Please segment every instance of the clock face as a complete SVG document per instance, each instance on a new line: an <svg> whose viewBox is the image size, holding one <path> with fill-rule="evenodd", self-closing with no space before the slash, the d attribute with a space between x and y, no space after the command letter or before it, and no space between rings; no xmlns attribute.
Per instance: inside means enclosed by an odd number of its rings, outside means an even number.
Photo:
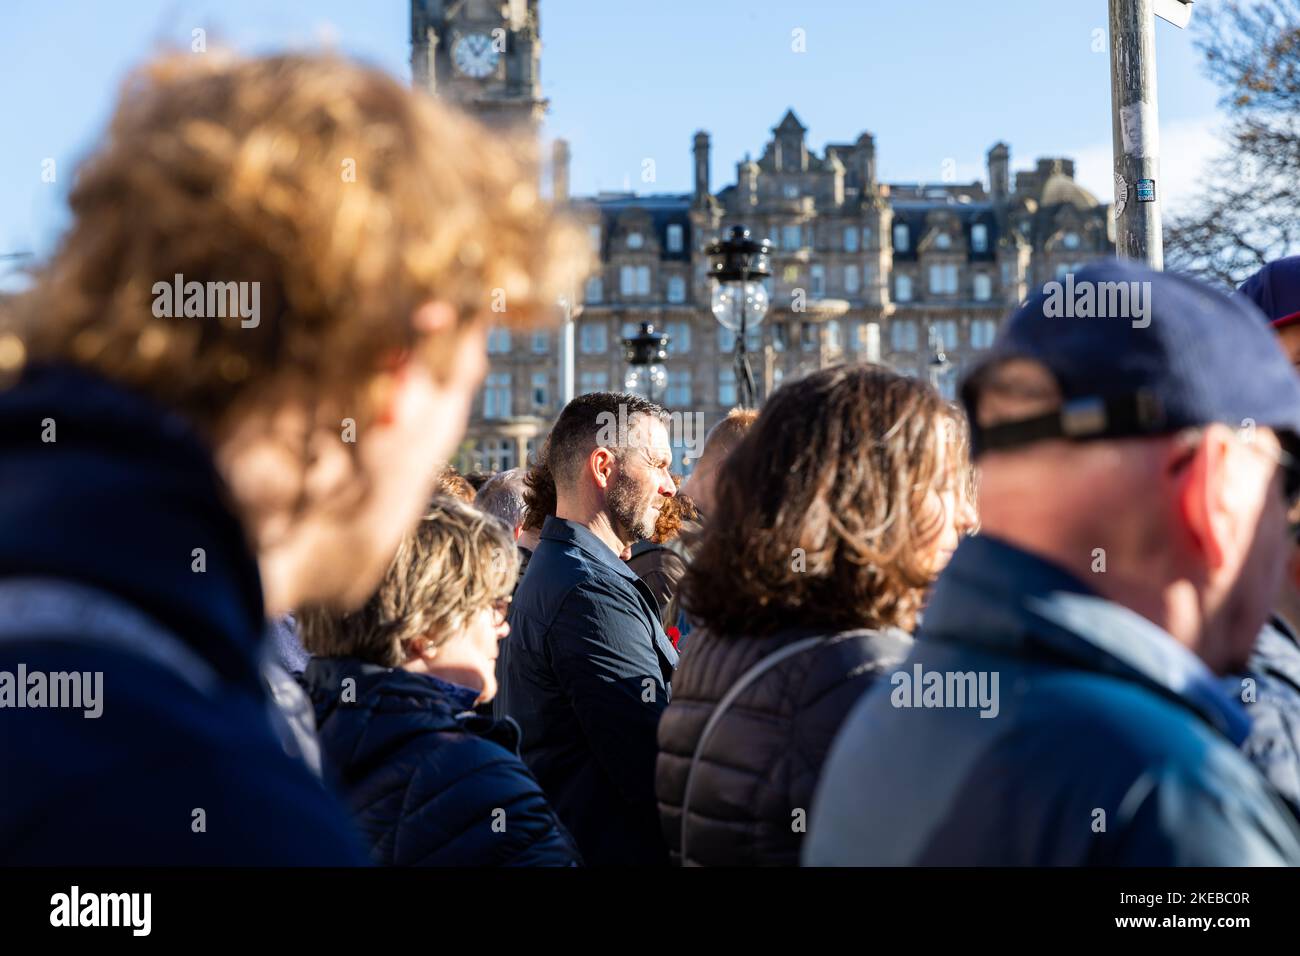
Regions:
<svg viewBox="0 0 1300 956"><path fill-rule="evenodd" d="M455 43L452 50L452 56L455 67L463 75L476 79L482 79L491 75L496 69L500 53L494 48L491 37L482 33L472 33L460 37Z"/></svg>

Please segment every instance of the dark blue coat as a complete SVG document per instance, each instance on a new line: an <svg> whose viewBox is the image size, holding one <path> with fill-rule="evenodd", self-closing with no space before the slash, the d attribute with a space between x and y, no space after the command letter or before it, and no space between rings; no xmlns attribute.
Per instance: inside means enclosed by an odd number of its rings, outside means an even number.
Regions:
<svg viewBox="0 0 1300 956"><path fill-rule="evenodd" d="M452 686L432 677L345 658L312 658L302 677L314 704L326 773L337 775L376 864L396 866L569 866L581 863L577 849L549 805L539 785L517 755L517 729L510 723L469 713L473 695L457 701Z"/></svg>
<svg viewBox="0 0 1300 956"><path fill-rule="evenodd" d="M143 399L92 375L65 368L30 369L18 385L0 392L0 582L9 596L80 588L153 623L135 635L146 639L140 649L128 649L129 629L110 642L93 636L104 614L81 616L64 601L40 627L14 628L15 614L7 614L0 646L0 671L102 671L102 716L90 719L71 709L0 709L0 861L7 864L362 864L365 858L343 808L300 761L287 755L268 717L272 703L259 675L265 621L258 569L206 449L183 422ZM162 661L150 630L168 635L184 667ZM49 419L55 441L42 442Z"/></svg>
<svg viewBox="0 0 1300 956"><path fill-rule="evenodd" d="M833 746L813 806L803 860L813 865L1238 865L1300 863L1300 839L1289 814L1238 749L1248 733L1248 718L1198 658L1144 617L1102 598L1061 569L988 536L964 540L937 585L912 654L856 707ZM991 706L960 706L958 674L985 678ZM918 666L926 687L935 672L953 689L928 706L913 691Z"/></svg>
<svg viewBox="0 0 1300 956"><path fill-rule="evenodd" d="M1224 685L1228 694L1243 701L1252 722L1250 733L1243 746L1243 752L1286 802L1293 812L1300 818L1300 639L1281 618L1275 618L1261 631L1246 674L1225 678Z"/></svg>
<svg viewBox="0 0 1300 956"><path fill-rule="evenodd" d="M502 687L495 712L513 717L522 728L522 753L590 865L666 865L667 849L660 829L655 794L656 733L660 716L667 705L677 654L662 629L654 596L629 568L587 528L553 516L546 519L538 545L510 608L511 633L503 644Z"/></svg>

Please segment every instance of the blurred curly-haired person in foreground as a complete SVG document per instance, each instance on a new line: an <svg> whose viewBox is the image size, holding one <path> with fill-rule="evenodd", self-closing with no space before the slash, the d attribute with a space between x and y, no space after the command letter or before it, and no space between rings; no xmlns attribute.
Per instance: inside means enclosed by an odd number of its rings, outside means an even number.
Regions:
<svg viewBox="0 0 1300 956"><path fill-rule="evenodd" d="M484 369L488 321L534 324L584 261L579 233L556 222L533 188L534 174L493 136L386 74L330 56L288 55L249 59L210 53L161 56L129 76L103 141L84 163L71 190L69 231L0 335L0 527L0 671L101 671L111 695L95 721L65 708L7 712L0 770L11 781L0 804L0 859L10 863L328 864L364 860L342 808L272 736L258 668L265 619L308 603L348 610L366 601L432 493L441 464L456 447ZM510 305L504 316L489 309L498 288Z"/></svg>
<svg viewBox="0 0 1300 956"><path fill-rule="evenodd" d="M477 716L472 708L495 697L498 644L507 634L506 609L518 574L512 534L494 517L451 497L435 497L426 516L403 542L380 588L361 610L347 615L312 609L301 614L302 640L313 656L303 676L315 708L326 770L342 779L355 819L368 840L373 862L383 865L574 865L580 858L537 782L518 756L519 728L511 721Z"/></svg>
<svg viewBox="0 0 1300 956"><path fill-rule="evenodd" d="M860 696L905 656L926 591L974 521L968 489L970 471L962 415L929 385L873 365L842 365L811 374L780 387L718 470L709 517L681 586L681 599L696 627L676 675L674 696L660 722L656 787L665 834L675 860L688 865L798 865L807 809L832 739Z"/></svg>

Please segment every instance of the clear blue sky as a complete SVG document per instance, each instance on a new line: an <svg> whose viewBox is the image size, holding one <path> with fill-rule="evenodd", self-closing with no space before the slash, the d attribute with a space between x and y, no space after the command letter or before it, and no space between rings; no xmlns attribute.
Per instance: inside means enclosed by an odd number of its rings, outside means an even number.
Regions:
<svg viewBox="0 0 1300 956"><path fill-rule="evenodd" d="M1106 0L718 0L653 1L542 0L543 86L552 103L546 133L572 141L574 193L630 187L644 191L687 191L691 184L691 135L701 127L713 133L713 188L733 181L736 161L759 150L784 111L792 106L809 130L810 145L853 140L864 129L876 135L882 179L939 181L950 158L962 182L981 177L985 150L1000 138L1012 144L1013 168L1027 168L1038 155L1074 155L1084 183L1107 201L1110 130L1108 54L1094 51L1094 31L1106 29ZM4 76L3 144L0 154L0 251L49 251L66 222L64 199L74 164L96 142L126 69L162 44L188 45L194 26L247 52L318 44L322 39L408 78L409 8L406 0L4 0L0 7L0 75ZM1188 33L1157 24L1164 176L1174 193L1192 189L1200 164L1215 147L1216 91L1206 79ZM57 161L58 182L41 183L41 162L49 156ZM657 181L649 187L639 181L645 158L654 159ZM806 53L791 50L794 29L804 30ZM0 261L0 288L12 280L11 267Z"/></svg>

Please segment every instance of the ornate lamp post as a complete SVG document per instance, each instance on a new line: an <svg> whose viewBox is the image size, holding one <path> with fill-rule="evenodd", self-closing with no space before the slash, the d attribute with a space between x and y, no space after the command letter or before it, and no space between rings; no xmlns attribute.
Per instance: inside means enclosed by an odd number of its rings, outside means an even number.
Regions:
<svg viewBox="0 0 1300 956"><path fill-rule="evenodd" d="M628 365L625 381L626 390L643 395L652 402L657 402L667 383L667 374L664 363L667 357L667 349L670 338L667 334L656 331L652 323L642 322L637 335L623 339L625 359Z"/></svg>
<svg viewBox="0 0 1300 956"><path fill-rule="evenodd" d="M928 363L928 371L930 384L942 395L946 396L943 386L947 376L952 369L952 364L948 359L944 350L942 336L937 333L934 326L929 325L929 343L931 354Z"/></svg>
<svg viewBox="0 0 1300 956"><path fill-rule="evenodd" d="M755 383L746 352L746 334L749 328L758 326L767 313L770 303L765 281L771 274L769 240L754 241L745 226L732 226L727 238L715 240L706 250L709 260L709 274L715 281L711 306L715 318L735 335L735 373L741 407L754 407Z"/></svg>

